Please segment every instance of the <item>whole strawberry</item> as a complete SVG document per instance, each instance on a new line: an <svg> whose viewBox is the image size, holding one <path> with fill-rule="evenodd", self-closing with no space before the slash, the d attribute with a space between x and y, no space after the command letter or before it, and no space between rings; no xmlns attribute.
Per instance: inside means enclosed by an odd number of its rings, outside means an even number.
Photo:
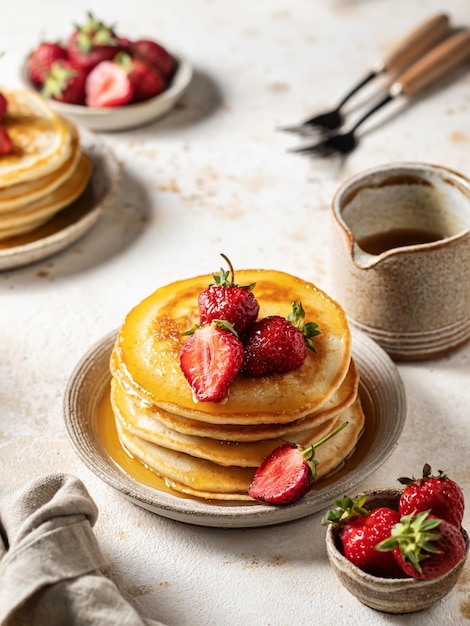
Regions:
<svg viewBox="0 0 470 626"><path fill-rule="evenodd" d="M307 347L315 352L315 346L312 338L321 332L317 330L318 325L312 322L304 323L305 313L300 302L294 302L292 306L292 313L286 318L276 315L269 316L255 322L249 329L244 339L245 358L242 370L248 376L259 377L289 372L301 366L305 362Z"/></svg>
<svg viewBox="0 0 470 626"><path fill-rule="evenodd" d="M252 482L248 490L248 495L259 501L279 505L289 504L302 498L309 492L316 479L317 472L316 467L315 450L348 425L347 421L317 442L306 448L299 444L287 442L274 449L264 460L256 471Z"/></svg>
<svg viewBox="0 0 470 626"><path fill-rule="evenodd" d="M27 69L29 77L34 84L38 87L42 86L46 80L52 65L57 61L62 60L66 60L68 55L66 49L60 44L56 42L42 42L39 46L34 49L29 56L27 62Z"/></svg>
<svg viewBox="0 0 470 626"><path fill-rule="evenodd" d="M53 63L42 88L41 93L44 97L52 99L59 102L81 105L85 103L85 86L87 77L84 71L80 68L75 67L67 60L58 60Z"/></svg>
<svg viewBox="0 0 470 626"><path fill-rule="evenodd" d="M147 100L156 96L163 92L166 86L162 74L157 70L152 69L150 66L138 59L134 59L126 53L121 52L115 57L114 62L118 64L126 73L133 88L133 102L139 102Z"/></svg>
<svg viewBox="0 0 470 626"><path fill-rule="evenodd" d="M231 384L239 373L243 360L243 345L231 325L225 322L214 322L208 325L194 327L184 334L189 336L183 346L180 356L180 366L183 374L189 383L197 400L204 401L220 402L226 398Z"/></svg>
<svg viewBox="0 0 470 626"><path fill-rule="evenodd" d="M375 576L387 578L404 577L403 571L397 563L392 553L377 551L376 546L382 541L390 537L392 528L400 519L399 513L388 507L377 507L370 511L365 506L366 496L361 496L355 501L346 495L342 500L334 500L335 507L326 514L323 520L324 524L332 524L338 528L338 536L341 542L345 557L351 562L365 572Z"/></svg>
<svg viewBox="0 0 470 626"><path fill-rule="evenodd" d="M100 108L123 106L131 102L134 96L134 88L125 70L119 65L112 61L102 61L89 73L86 79L85 90L85 102L87 106Z"/></svg>
<svg viewBox="0 0 470 626"><path fill-rule="evenodd" d="M102 61L112 60L117 53L122 49L119 39L115 34L113 28L96 19L91 12L87 12L87 20L84 24L76 26L75 30L69 38L66 47L68 55L72 64L88 73Z"/></svg>
<svg viewBox="0 0 470 626"><path fill-rule="evenodd" d="M226 321L233 325L236 332L241 334L256 321L259 311L259 305L252 291L255 285L242 286L235 283L235 274L230 260L222 254L229 266L229 270L220 269L220 274L213 273L214 283L208 286L198 297L198 303L200 314L200 324L206 324L217 319Z"/></svg>
<svg viewBox="0 0 470 626"><path fill-rule="evenodd" d="M460 528L464 513L464 496L462 490L458 484L447 476L443 471L439 470L437 475L432 475L430 464L425 464L423 468L422 477L418 479L412 478L398 478L399 482L406 485L401 495L399 503L399 510L401 515L408 515L414 512L430 510L432 515L449 522Z"/></svg>
<svg viewBox="0 0 470 626"><path fill-rule="evenodd" d="M380 543L376 549L386 552L391 550L396 561L406 574L415 578L428 580L436 578L445 574L453 568L463 557L466 547L464 538L459 528L452 524L429 514L429 511L423 511L415 515L405 515L391 530L391 536Z"/></svg>
<svg viewBox="0 0 470 626"><path fill-rule="evenodd" d="M145 39L141 39L130 43L129 47L131 54L134 58L139 59L151 67L161 72L165 79L170 79L174 72L176 67L176 61L174 58L164 47L152 40Z"/></svg>
<svg viewBox="0 0 470 626"><path fill-rule="evenodd" d="M8 102L6 98L3 93L0 92L0 122L2 121L5 116L7 112L8 106Z"/></svg>

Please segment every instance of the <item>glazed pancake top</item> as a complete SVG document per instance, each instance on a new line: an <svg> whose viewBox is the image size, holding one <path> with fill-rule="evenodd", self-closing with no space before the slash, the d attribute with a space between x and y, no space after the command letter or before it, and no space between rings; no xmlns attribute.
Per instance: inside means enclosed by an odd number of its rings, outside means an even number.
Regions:
<svg viewBox="0 0 470 626"><path fill-rule="evenodd" d="M58 116L44 99L31 90L14 90L10 91L2 90L7 100L7 113L2 122L11 138L13 143L13 150L0 158L0 188L36 179L49 174L59 168L71 156L73 149L71 132L69 126Z"/></svg>
<svg viewBox="0 0 470 626"><path fill-rule="evenodd" d="M250 424L291 422L311 413L324 404L341 384L347 374L351 357L351 338L345 314L341 307L315 285L286 273L269 270L239 270L236 275L237 283L246 285L255 283L254 292L260 306L259 318L274 314L286 317L290 313L292 302L300 301L305 311L305 320L317 323L321 334L315 338L316 354L309 350L304 364L291 372L257 379L239 375L232 384L227 399L220 403L195 401L191 389L180 368L179 357L185 338L182 333L199 322L198 295L214 280L211 275L200 276L175 282L159 289L134 308L127 316L118 334L111 362L112 373L118 370L135 391L150 402L172 413L186 417L216 423L232 423L237 422Z"/></svg>

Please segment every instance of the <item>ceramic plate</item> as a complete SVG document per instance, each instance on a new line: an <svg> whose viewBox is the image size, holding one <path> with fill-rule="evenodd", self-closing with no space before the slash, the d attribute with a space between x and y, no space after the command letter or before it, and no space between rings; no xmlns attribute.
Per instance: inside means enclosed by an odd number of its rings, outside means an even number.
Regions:
<svg viewBox="0 0 470 626"><path fill-rule="evenodd" d="M120 171L118 163L110 149L95 135L86 129L78 127L82 149L91 157L93 164L93 169L90 181L83 195L68 207L57 214L45 224L32 232L5 240L0 242L0 270L11 269L32 263L52 255L63 249L74 242L92 227L113 198L117 190Z"/></svg>
<svg viewBox="0 0 470 626"><path fill-rule="evenodd" d="M146 101L120 107L104 108L94 108L57 102L48 100L52 107L60 114L71 119L75 122L95 131L119 131L137 127L155 120L171 109L182 95L190 83L193 73L193 69L189 62L181 56L173 54L178 62L178 67L169 87L159 95ZM26 74L26 66L22 66L21 79L27 88L34 89Z"/></svg>
<svg viewBox="0 0 470 626"><path fill-rule="evenodd" d="M64 415L66 427L72 446L86 466L104 481L136 504L164 517L197 525L219 527L250 527L274 525L303 517L326 508L333 500L349 492L384 463L396 447L406 419L406 400L404 387L395 365L384 351L363 333L353 331L353 355L361 377L360 391L366 415L366 430L355 452L336 476L319 482L306 497L288 506L273 506L256 503L214 503L177 495L147 486L131 478L107 453L100 439L97 418L100 401L110 382L109 360L116 333L109 334L85 354L71 375L64 397Z"/></svg>

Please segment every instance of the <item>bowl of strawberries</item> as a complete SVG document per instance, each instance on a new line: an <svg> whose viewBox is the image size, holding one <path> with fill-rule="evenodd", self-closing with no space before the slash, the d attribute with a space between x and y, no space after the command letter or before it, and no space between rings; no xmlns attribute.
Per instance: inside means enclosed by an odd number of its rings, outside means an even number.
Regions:
<svg viewBox="0 0 470 626"><path fill-rule="evenodd" d="M119 35L114 28L95 18L91 12L84 23L77 26L65 41L43 41L30 52L22 69L23 82L49 100L57 112L93 130L102 131L124 130L151 122L171 109L187 88L192 78L193 70L188 61L170 51L160 43L152 39L132 39Z"/></svg>
<svg viewBox="0 0 470 626"><path fill-rule="evenodd" d="M464 497L460 486L441 471L432 476L430 465L425 464L420 479L399 478L405 487L401 489L388 489L368 491L354 498L346 497L334 501L335 506L326 513L322 522L328 526L326 536L327 555L338 579L360 602L376 610L397 614L416 612L425 609L445 596L453 589L460 575L469 552L469 535L461 526L464 512Z"/></svg>

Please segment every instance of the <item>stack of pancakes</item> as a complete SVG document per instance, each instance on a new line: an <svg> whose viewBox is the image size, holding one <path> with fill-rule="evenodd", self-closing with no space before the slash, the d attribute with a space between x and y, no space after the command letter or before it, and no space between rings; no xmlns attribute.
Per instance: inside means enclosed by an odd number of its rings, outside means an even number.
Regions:
<svg viewBox="0 0 470 626"><path fill-rule="evenodd" d="M77 128L69 121L56 114L46 101L32 90L1 90L8 103L6 115L2 122L13 142L13 149L10 153L0 155L0 240L32 231L50 219L58 212L69 205L82 194L90 178L92 167L90 158L81 150Z"/></svg>
<svg viewBox="0 0 470 626"><path fill-rule="evenodd" d="M341 465L354 449L364 427L364 416L358 394L359 377L351 356L351 338L345 314L340 306L314 285L285 273L268 270L237 270L237 284L255 284L254 293L260 305L259 318L269 315L288 316L293 301L300 301L306 313L305 320L318 323L321 334L315 338L316 354L309 350L303 366L285 374L250 379L241 373L231 386L227 400L220 403L197 401L180 368L179 357L185 338L182 333L199 321L198 295L212 280L212 276L201 276L173 283L157 290L129 313L119 331L111 358L111 403L121 444L127 452L165 480L166 484L176 491L207 499L234 501L252 499L246 494L256 469L270 452L286 440L307 446L314 443L347 420L348 426L316 450L318 477L325 476Z"/></svg>

